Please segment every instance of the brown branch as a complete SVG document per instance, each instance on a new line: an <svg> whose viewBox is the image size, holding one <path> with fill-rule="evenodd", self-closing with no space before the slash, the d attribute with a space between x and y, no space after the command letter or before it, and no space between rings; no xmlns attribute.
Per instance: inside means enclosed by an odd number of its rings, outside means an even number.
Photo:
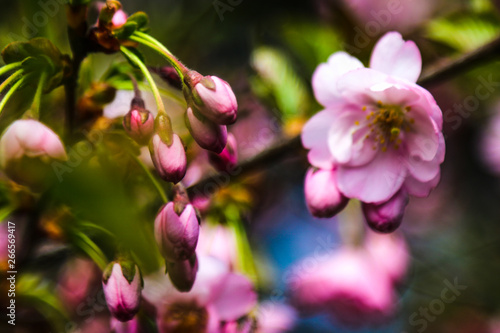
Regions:
<svg viewBox="0 0 500 333"><path fill-rule="evenodd" d="M292 155L296 155L302 147L300 138L300 134L290 139L282 141L274 146L254 157L240 163L233 171L223 172L209 176L190 186L187 190L190 195L201 194L209 194L217 188L226 185L231 181L256 171L260 168L269 165L273 165ZM491 42L481 47L454 60L450 60L443 64L437 66L433 66L428 70L423 73L417 83L427 87L447 80L482 63L493 60L495 56L500 55L500 36Z"/></svg>
<svg viewBox="0 0 500 333"><path fill-rule="evenodd" d="M428 86L445 81L482 63L494 60L496 56L500 56L500 37L498 37L489 43L482 46L477 49L466 54L457 59L449 61L447 63L431 67L423 73L417 83L423 86Z"/></svg>

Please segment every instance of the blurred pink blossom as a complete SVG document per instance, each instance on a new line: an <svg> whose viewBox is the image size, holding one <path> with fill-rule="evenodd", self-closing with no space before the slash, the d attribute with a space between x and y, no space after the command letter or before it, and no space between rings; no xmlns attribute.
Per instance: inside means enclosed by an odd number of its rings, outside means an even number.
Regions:
<svg viewBox="0 0 500 333"><path fill-rule="evenodd" d="M166 275L161 272L145 278L145 288L143 292L144 298L157 308L157 325L160 333L173 332L201 332L216 333L221 332L221 321L233 321L248 314L256 304L257 296L250 281L242 275L230 272L229 267L224 263L212 257L199 255L199 271L195 282L190 292L182 293L176 290Z"/></svg>
<svg viewBox="0 0 500 333"><path fill-rule="evenodd" d="M199 241L197 249L197 253L208 256L214 257L220 260L226 264L232 269L236 268L238 256L236 238L234 232L226 226L220 225L211 225L206 223L201 227Z"/></svg>
<svg viewBox="0 0 500 333"><path fill-rule="evenodd" d="M406 32L411 30L417 27L430 17L437 1L425 0L416 1L412 0L343 0L347 7L351 9L351 13L356 17L361 26L354 30L359 34L364 34L365 36L372 37L377 34L391 30L396 30Z"/></svg>
<svg viewBox="0 0 500 333"><path fill-rule="evenodd" d="M365 244L360 247L353 247L345 246L334 252L327 261L303 273L291 280L289 285L292 295L292 302L300 310L305 313L327 312L338 321L347 325L356 326L381 323L389 319L396 311L395 283L402 278L407 269L408 261L408 255L403 241L396 241L392 238L369 234ZM395 259L391 256L395 253Z"/></svg>
<svg viewBox="0 0 500 333"><path fill-rule="evenodd" d="M99 281L100 275L96 266L90 259L76 258L67 264L63 269L59 277L57 287L57 292L62 301L64 302L65 306L73 310L76 310L78 306L86 300L94 284Z"/></svg>
<svg viewBox="0 0 500 333"><path fill-rule="evenodd" d="M38 187L45 181L47 176L50 171L49 163L54 160L64 161L68 159L62 142L58 135L45 125L36 120L30 119L21 119L13 122L5 131L0 139L0 166L11 179L21 184L29 186Z"/></svg>
<svg viewBox="0 0 500 333"><path fill-rule="evenodd" d="M482 158L485 163L493 173L500 175L500 102L496 107L497 111L492 117L484 131L480 144L479 150Z"/></svg>
<svg viewBox="0 0 500 333"><path fill-rule="evenodd" d="M257 333L274 333L287 332L293 328L298 317L296 310L292 307L284 303L280 303L271 301L266 301L259 304L257 319Z"/></svg>

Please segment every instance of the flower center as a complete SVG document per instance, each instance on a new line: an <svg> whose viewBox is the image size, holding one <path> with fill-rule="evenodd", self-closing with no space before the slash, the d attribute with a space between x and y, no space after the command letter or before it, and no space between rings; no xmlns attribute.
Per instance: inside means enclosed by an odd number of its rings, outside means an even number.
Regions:
<svg viewBox="0 0 500 333"><path fill-rule="evenodd" d="M161 324L162 328L161 332L184 333L200 333L206 331L208 322L208 313L205 307L201 307L195 302L180 302L168 305L168 306L162 318L163 319Z"/></svg>
<svg viewBox="0 0 500 333"><path fill-rule="evenodd" d="M366 116L370 130L365 139L371 139L381 147L382 151L386 151L389 146L398 149L402 141L401 132L406 132L410 131L410 125L414 123L414 118L408 118L406 114L411 111L411 107L408 106L404 108L398 105L392 105L384 104L379 101L376 105ZM368 111L367 107L363 107L363 111ZM377 148L375 144L373 148L374 150Z"/></svg>

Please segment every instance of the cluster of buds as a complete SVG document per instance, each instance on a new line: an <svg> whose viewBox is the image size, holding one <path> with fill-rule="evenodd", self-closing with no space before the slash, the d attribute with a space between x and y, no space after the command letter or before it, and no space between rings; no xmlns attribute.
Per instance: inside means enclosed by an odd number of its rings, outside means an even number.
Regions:
<svg viewBox="0 0 500 333"><path fill-rule="evenodd" d="M199 225L199 220L195 209L189 201L187 194L181 186L174 186L174 199L161 208L155 220L154 231L157 244L162 254L166 261L166 269L173 285L180 291L186 292L191 289L195 281L198 265L195 251L197 246L200 228Z"/></svg>
<svg viewBox="0 0 500 333"><path fill-rule="evenodd" d="M228 140L227 130L226 126L235 123L237 116L237 103L236 98L229 84L225 81L215 76L203 76L197 72L191 70L186 72L185 81L186 85L184 86L183 90L188 106L185 118L186 124L192 136L199 146L216 154L220 154L224 149Z"/></svg>
<svg viewBox="0 0 500 333"><path fill-rule="evenodd" d="M131 321L139 310L141 297L141 292L143 288L143 282L141 273L138 266L134 263L127 259L121 260L122 259L112 262L107 266L103 274L103 289L108 308L113 317L122 322Z"/></svg>

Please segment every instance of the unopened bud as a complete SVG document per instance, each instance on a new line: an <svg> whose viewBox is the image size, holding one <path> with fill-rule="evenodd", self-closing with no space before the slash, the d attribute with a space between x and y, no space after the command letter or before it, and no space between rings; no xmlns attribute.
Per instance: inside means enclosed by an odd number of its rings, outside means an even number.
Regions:
<svg viewBox="0 0 500 333"><path fill-rule="evenodd" d="M396 230L400 225L404 216L404 212L409 200L408 194L404 191L402 189L386 202L376 204L368 203L362 203L362 210L369 227L375 231L382 233L390 233Z"/></svg>
<svg viewBox="0 0 500 333"><path fill-rule="evenodd" d="M151 112L143 109L134 109L129 111L123 119L123 126L128 135L140 145L145 145L148 143L154 132L154 118Z"/></svg>
<svg viewBox="0 0 500 333"><path fill-rule="evenodd" d="M192 288L194 284L198 270L198 259L195 253L192 257L187 260L183 261L175 262L166 262L166 270L173 285L176 289L182 292L189 292Z"/></svg>
<svg viewBox="0 0 500 333"><path fill-rule="evenodd" d="M197 83L194 86L192 93L194 97L194 101L197 107L202 114L217 124L226 125L234 123L237 117L237 103L236 98L229 84L225 81L215 76L206 76Z"/></svg>
<svg viewBox="0 0 500 333"><path fill-rule="evenodd" d="M156 241L164 258L168 261L181 261L189 259L194 253L198 242L199 232L199 224L194 207L188 203L180 213L176 212L174 202L170 202L162 207L155 220L154 230Z"/></svg>
<svg viewBox="0 0 500 333"><path fill-rule="evenodd" d="M185 115L185 122L192 136L199 146L203 148L217 153L221 153L226 145L227 141L227 129L225 125L219 125L213 122L190 107L188 108Z"/></svg>
<svg viewBox="0 0 500 333"><path fill-rule="evenodd" d="M175 134L173 134L172 142L170 146L165 143L160 137L159 134L155 134L152 139L149 147L153 163L158 173L162 179L168 182L178 183L184 176L186 172L186 166L187 164L185 151L181 139Z"/></svg>
<svg viewBox="0 0 500 333"><path fill-rule="evenodd" d="M232 133L228 133L226 146L220 154L211 153L209 157L211 163L214 167L220 171L228 171L232 170L236 166L238 162L238 158L237 143L235 138Z"/></svg>
<svg viewBox="0 0 500 333"><path fill-rule="evenodd" d="M114 317L122 322L131 320L138 311L140 304L141 292L143 285L141 274L138 266L132 262L126 261L121 262L115 261L109 264L105 270L103 276L103 288L105 297L109 310Z"/></svg>
<svg viewBox="0 0 500 333"><path fill-rule="evenodd" d="M327 218L332 217L344 209L348 202L348 199L338 189L335 170L327 170L310 168L306 175L304 188L305 192L305 197L307 206L311 214L316 217L323 218Z"/></svg>

